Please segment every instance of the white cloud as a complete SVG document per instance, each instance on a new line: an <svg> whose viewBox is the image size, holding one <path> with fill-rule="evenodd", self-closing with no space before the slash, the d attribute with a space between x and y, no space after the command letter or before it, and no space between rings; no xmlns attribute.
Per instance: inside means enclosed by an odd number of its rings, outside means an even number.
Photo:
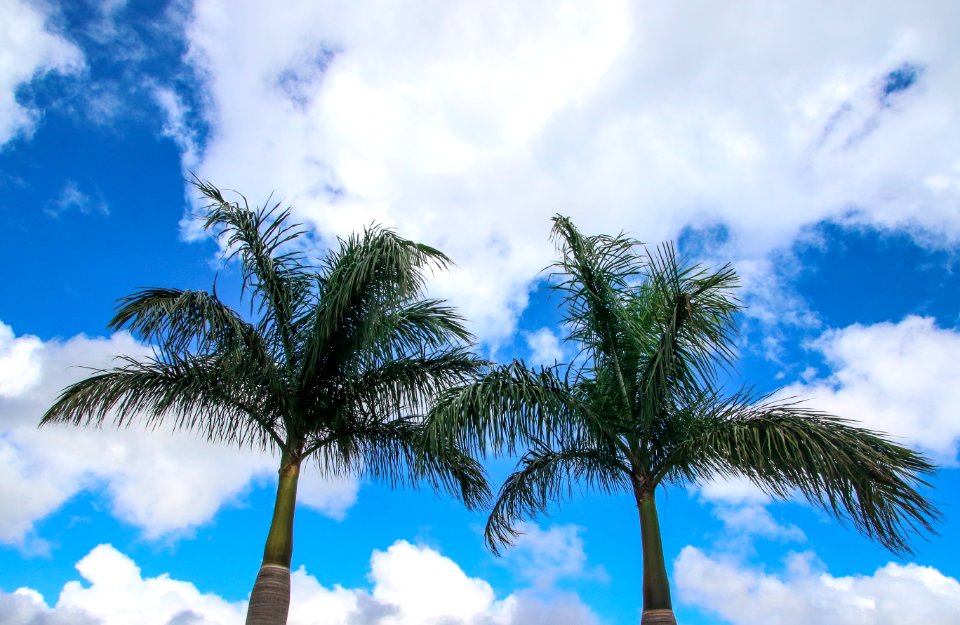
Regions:
<svg viewBox="0 0 960 625"><path fill-rule="evenodd" d="M191 128L186 120L189 109L181 97L173 90L167 87L154 86L151 92L155 101L164 112L165 118L162 130L164 135L174 140L181 152L181 161L184 168L189 171L196 169L199 161L200 148L195 129Z"/></svg>
<svg viewBox="0 0 960 625"><path fill-rule="evenodd" d="M400 540L384 552L374 552L371 562L371 578L374 584L372 596L379 604L397 607L393 620L398 625L421 623L439 623L447 619L454 621L475 622L492 612L496 621L505 622L510 607L496 603L492 587L484 580L468 577L456 563L431 549L419 547Z"/></svg>
<svg viewBox="0 0 960 625"><path fill-rule="evenodd" d="M564 351L558 336L549 328L544 327L534 332L525 333L524 337L528 346L531 351L530 362L547 366L551 366L558 362L563 362L564 358Z"/></svg>
<svg viewBox="0 0 960 625"><path fill-rule="evenodd" d="M38 382L40 375L40 365L39 360L42 343L37 337L31 336L15 337L12 328L0 322L0 397L14 397L33 387Z"/></svg>
<svg viewBox="0 0 960 625"><path fill-rule="evenodd" d="M172 433L162 427L150 432L136 425L118 431L107 424L102 430L51 425L38 430L39 419L64 387L88 374L84 367L110 367L116 354L145 355L149 349L122 332L107 339L78 336L66 341L43 342L35 337L15 337L10 327L0 324L0 464L0 543L28 543L33 524L58 509L65 501L84 488L105 487L115 515L141 528L149 538L184 532L211 519L222 506L238 498L253 481L268 481L274 477L278 461L265 454L210 443L189 433ZM354 480L323 480L308 466L301 481L301 503L334 518L342 518L357 497L358 483Z"/></svg>
<svg viewBox="0 0 960 625"><path fill-rule="evenodd" d="M573 595L564 595L551 605L520 591L499 601L487 581L470 577L453 561L432 549L398 541L385 551L375 551L371 559L370 589L325 588L303 568L292 573L290 625L507 625L537 623L565 625L593 625L597 618ZM109 545L99 545L76 565L85 582L73 581L66 583L54 608L47 605L35 590L20 589L11 595L0 593L0 620L18 625L88 625L96 622L105 625L238 625L244 620L245 602L229 602L214 594L202 592L191 583L162 576L145 578L132 560Z"/></svg>
<svg viewBox="0 0 960 625"><path fill-rule="evenodd" d="M75 210L85 215L95 211L103 215L109 215L109 209L99 192L95 192L96 198L91 197L89 193L82 191L75 180L67 180L60 194L44 211L52 217L58 217L63 213L70 210Z"/></svg>
<svg viewBox="0 0 960 625"><path fill-rule="evenodd" d="M764 504L771 501L770 496L765 493L749 479L745 477L718 477L718 478L698 484L697 491L702 498L710 502L726 504Z"/></svg>
<svg viewBox="0 0 960 625"><path fill-rule="evenodd" d="M774 500L746 477L719 477L696 485L696 491L700 499L712 505L712 512L723 524L726 535L721 538L727 546L741 549L750 547L753 537L760 537L784 541L803 541L806 537L800 528L792 524L783 524L776 519L767 507Z"/></svg>
<svg viewBox="0 0 960 625"><path fill-rule="evenodd" d="M102 625L100 621L85 612L69 608L53 609L46 605L39 593L28 589L22 588L10 594L0 592L0 621L6 625Z"/></svg>
<svg viewBox="0 0 960 625"><path fill-rule="evenodd" d="M586 232L627 230L650 242L675 236L684 225L725 224L730 234L726 256L754 262L788 243L806 226L828 218L910 230L927 242L960 240L958 165L960 58L953 29L960 7L950 2L875 7L867 16L856 6L836 2L813 13L804 2L706 7L697 4L564 1L509 4L327 2L288 3L282 13L252 1L200 0L188 28L189 58L204 77L211 133L198 168L204 177L262 199L275 189L324 234L344 234L376 219L448 251L461 268L439 279L438 292L452 297L483 338L495 342L510 334L533 276L554 257L547 236L551 214L569 213ZM891 88L895 71L910 77Z"/></svg>
<svg viewBox="0 0 960 625"><path fill-rule="evenodd" d="M756 536L784 541L803 541L806 537L802 530L795 525L791 524L784 525L777 521L766 507L754 504L742 506L719 506L714 509L714 514L722 521L727 532L736 535L736 539L740 541Z"/></svg>
<svg viewBox="0 0 960 625"><path fill-rule="evenodd" d="M60 35L52 31L49 24L53 8L44 2L25 2L21 0L9 0L0 5L0 146L21 133L30 134L39 113L20 104L16 97L17 89L36 77L52 71L66 73L77 72L83 68L83 56L77 47Z"/></svg>
<svg viewBox="0 0 960 625"><path fill-rule="evenodd" d="M933 319L911 316L898 323L883 323L867 326L858 324L824 333L811 347L821 352L830 368L829 376L785 388L782 395L808 398L810 406L847 418L859 420L865 427L890 434L901 442L926 452L940 463L956 465L960 435L960 422L957 418L957 407L960 403L960 376L956 364L960 358L960 332L937 327Z"/></svg>
<svg viewBox="0 0 960 625"><path fill-rule="evenodd" d="M574 525L557 525L544 529L535 524L525 522L516 527L522 534L516 539L515 544L504 552L502 562L521 578L529 581L538 589L550 589L561 579L592 577L606 579L606 572L601 568L588 568L583 539L580 535L582 528Z"/></svg>
<svg viewBox="0 0 960 625"><path fill-rule="evenodd" d="M960 612L960 583L955 579L944 575L935 568L909 564L888 563L870 575L834 577L825 571L817 570L811 554L796 554L788 560L785 573L779 575L743 566L736 561L714 558L691 546L686 546L674 562L674 578L680 600L693 605L734 625L795 625L814 623L829 623L833 625L892 625L896 623L922 623L930 625L946 625L955 623Z"/></svg>

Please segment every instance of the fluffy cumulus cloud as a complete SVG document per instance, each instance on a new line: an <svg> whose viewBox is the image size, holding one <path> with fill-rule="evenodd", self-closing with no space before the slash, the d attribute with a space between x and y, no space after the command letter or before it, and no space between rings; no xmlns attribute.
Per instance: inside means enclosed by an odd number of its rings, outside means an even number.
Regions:
<svg viewBox="0 0 960 625"><path fill-rule="evenodd" d="M725 546L735 549L750 549L754 538L758 537L786 542L806 540L805 534L797 525L781 523L768 508L773 499L745 477L716 478L697 486L697 495L700 500L710 505L712 513L723 523L724 535L719 538Z"/></svg>
<svg viewBox="0 0 960 625"><path fill-rule="evenodd" d="M75 72L83 68L83 56L78 48L53 29L50 25L53 9L45 2L30 2L23 0L9 0L0 5L0 146L20 133L30 133L35 122L38 112L22 105L17 99L17 89L36 77L52 71L65 72Z"/></svg>
<svg viewBox="0 0 960 625"><path fill-rule="evenodd" d="M545 529L533 523L523 523L516 528L521 532L512 547L504 552L502 562L520 578L530 582L538 589L551 589L560 579L573 579L589 577L602 579L607 575L602 568L592 568L587 566L587 558L584 548L584 541L581 535L582 528L574 525L556 525Z"/></svg>
<svg viewBox="0 0 960 625"><path fill-rule="evenodd" d="M433 549L399 541L384 551L375 551L371 560L371 589L326 588L302 568L292 574L290 625L500 625L554 623L562 625L591 625L597 622L594 614L573 595L548 604L527 593L515 593L498 600L487 581L469 576L454 562ZM229 602L214 594L203 593L192 584L163 575L146 579L132 560L109 545L99 545L76 565L83 580L66 583L55 605L50 607L37 592L24 588L10 594L0 594L0 621L14 625L188 625L238 625L244 621L245 602Z"/></svg>
<svg viewBox="0 0 960 625"><path fill-rule="evenodd" d="M960 377L956 365L960 356L960 334L956 330L941 328L930 318L911 316L897 323L883 323L867 326L856 324L843 329L828 331L811 346L822 354L830 370L827 375L788 387L783 391L784 395L810 398L810 406L862 422L865 427L891 434L901 442L922 450L941 463L952 465L957 463L960 440L960 422L956 417L956 408L960 403Z"/></svg>
<svg viewBox="0 0 960 625"><path fill-rule="evenodd" d="M135 426L119 430L106 426L101 430L63 426L37 427L40 417L62 389L89 373L84 367L110 367L116 354L145 355L149 349L123 332L108 338L75 337L69 340L44 342L29 336L16 336L10 327L0 323L0 475L0 542L16 544L30 538L33 524L59 508L66 500L84 488L104 488L110 497L115 515L142 528L148 537L182 532L209 520L220 507L238 497L253 480L269 480L276 472L276 461L268 455L213 444L187 433L174 434L161 428L151 432ZM302 502L330 516L341 517L355 500L358 485L353 481L324 481L308 469L303 480Z"/></svg>
<svg viewBox="0 0 960 625"><path fill-rule="evenodd" d="M927 243L955 243L960 237L956 203L960 194L960 128L956 106L960 61L952 25L960 21L960 6L947 1L914 6L888 4L867 12L852 4L836 3L812 13L804 2L710 6L687 2L662 4L573 0L498 4L450 3L291 2L280 12L254 1L197 0L187 27L188 59L202 77L210 135L200 150L188 149L187 159L204 177L262 199L275 189L323 234L343 234L376 220L446 250L460 266L436 288L456 300L482 337L492 341L510 334L532 279L552 258L548 218L556 212L569 213L586 232L628 230L648 242L673 237L685 226L718 227L727 257L758 261L811 224L830 219L908 230Z"/></svg>
<svg viewBox="0 0 960 625"><path fill-rule="evenodd" d="M565 355L563 347L559 338L550 328L545 327L533 332L529 332L525 334L525 338L527 345L530 350L530 362L533 364L538 364L546 366L552 366L559 362L564 362Z"/></svg>
<svg viewBox="0 0 960 625"><path fill-rule="evenodd" d="M719 506L714 509L714 514L723 522L726 532L734 537L735 541L743 543L755 536L782 541L803 541L806 537L800 528L792 524L783 524L776 519L767 507L760 505L746 505L744 506Z"/></svg>
<svg viewBox="0 0 960 625"><path fill-rule="evenodd" d="M889 563L870 575L835 577L820 569L812 553L791 555L783 573L776 574L742 565L735 561L713 557L689 545L682 550L674 564L674 578L680 599L735 625L796 625L812 623L829 623L835 625L892 625L896 623L923 623L931 625L946 625L955 623L960 612L960 583L931 567L908 564Z"/></svg>

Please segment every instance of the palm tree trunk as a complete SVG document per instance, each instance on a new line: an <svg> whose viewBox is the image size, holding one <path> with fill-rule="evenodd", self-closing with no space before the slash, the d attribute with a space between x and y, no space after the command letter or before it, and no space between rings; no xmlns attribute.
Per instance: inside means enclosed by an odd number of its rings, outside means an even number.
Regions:
<svg viewBox="0 0 960 625"><path fill-rule="evenodd" d="M676 625L676 620L673 612L668 579L666 569L654 492L644 492L636 483L634 489L639 512L642 544L643 570L642 594L643 606L641 625Z"/></svg>
<svg viewBox="0 0 960 625"><path fill-rule="evenodd" d="M293 524L300 465L300 460L292 460L285 451L282 457L274 512L264 552L263 561L251 593L245 625L286 625L290 600L290 569L293 545Z"/></svg>

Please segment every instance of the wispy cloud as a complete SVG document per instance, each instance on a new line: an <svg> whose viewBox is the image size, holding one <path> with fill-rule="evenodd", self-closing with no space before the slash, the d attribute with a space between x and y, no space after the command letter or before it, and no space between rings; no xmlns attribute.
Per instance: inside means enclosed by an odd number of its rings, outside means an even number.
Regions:
<svg viewBox="0 0 960 625"><path fill-rule="evenodd" d="M108 216L110 212L106 202L97 190L91 195L83 191L75 180L67 180L59 196L49 203L43 211L51 217L57 218L70 211L76 211L84 215L97 214Z"/></svg>

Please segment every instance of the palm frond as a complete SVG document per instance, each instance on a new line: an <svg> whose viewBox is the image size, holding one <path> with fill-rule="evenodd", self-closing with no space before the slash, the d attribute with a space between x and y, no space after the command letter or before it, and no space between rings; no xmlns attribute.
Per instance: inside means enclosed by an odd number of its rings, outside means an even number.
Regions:
<svg viewBox="0 0 960 625"><path fill-rule="evenodd" d="M303 389L300 409L305 420L302 427L306 431L334 427L340 421L391 419L399 415L425 412L443 390L470 379L482 364L466 347L429 354L424 353L385 359L363 366L361 370L332 378L317 379L314 388Z"/></svg>
<svg viewBox="0 0 960 625"><path fill-rule="evenodd" d="M431 268L443 269L450 259L433 248L401 238L391 230L375 226L341 241L339 249L329 254L322 267L318 290L319 301L309 317L309 332L303 348L302 382L307 386L310 378L326 374L332 362L339 367L339 362L353 354L360 353L383 337L390 326L391 316L421 298L425 284L425 272ZM453 328L458 322L453 318L446 328ZM435 324L434 330L442 329Z"/></svg>
<svg viewBox="0 0 960 625"><path fill-rule="evenodd" d="M372 328L367 337L368 345L357 345L357 354L376 353L381 355L414 353L426 349L427 351L445 348L451 345L462 345L472 343L475 337L466 329L463 317L453 308L436 299L426 299L409 302L393 310L388 310L380 320L379 328Z"/></svg>
<svg viewBox="0 0 960 625"><path fill-rule="evenodd" d="M289 245L305 232L299 224L287 225L290 209L281 209L279 204L268 204L254 210L241 194L243 205L226 200L221 191L211 183L195 178L192 183L210 202L206 210L204 228L224 237L228 259L239 258L242 267L244 292L249 288L259 302L264 321L259 329L265 338L273 338L290 359L296 355L295 323L303 317L312 300L313 277L305 263L303 253Z"/></svg>
<svg viewBox="0 0 960 625"><path fill-rule="evenodd" d="M350 474L386 484L393 488L400 486L417 488L424 483L437 492L443 491L458 498L472 510L487 505L490 495L485 470L476 460L454 445L440 445L426 444L421 418L415 415L388 420L354 420L343 423L341 428L315 443L317 461L323 471Z"/></svg>
<svg viewBox="0 0 960 625"><path fill-rule="evenodd" d="M237 345L251 354L259 356L265 366L269 363L266 347L255 327L245 321L214 294L200 291L165 288L149 288L138 291L119 300L115 314L108 327L115 330L127 329L147 342L158 341L163 345L164 352L181 353L192 347L199 352L208 352L232 348Z"/></svg>
<svg viewBox="0 0 960 625"><path fill-rule="evenodd" d="M271 398L264 390L225 375L223 366L216 356L182 357L171 355L164 360L155 358L144 361L124 357L125 365L109 370L103 370L66 388L42 417L41 424L65 423L100 426L110 417L118 428L139 420L148 427L155 428L172 417L171 429L196 431L213 440L266 449L274 444L283 447L279 420L271 409Z"/></svg>
<svg viewBox="0 0 960 625"><path fill-rule="evenodd" d="M854 426L849 421L788 402L750 402L748 397L740 395L732 399L717 402L699 427L691 428L685 440L673 449L665 473L667 478L696 481L718 476L745 476L771 495L785 500L796 490L813 504L829 512L842 522L849 521L861 533L899 554L911 554L910 536L923 532L932 532L940 514L919 489L930 485L925 480L936 468L921 455L894 442L880 433Z"/></svg>
<svg viewBox="0 0 960 625"><path fill-rule="evenodd" d="M552 369L530 369L520 360L507 365L494 367L473 382L450 389L441 394L428 417L428 431L431 438L438 441L449 441L483 455L494 452L516 453L519 447L527 445L534 438L548 440L569 438L579 427L580 412L582 407L566 382L558 377Z"/></svg>
<svg viewBox="0 0 960 625"><path fill-rule="evenodd" d="M565 447L554 449L539 445L520 458L517 470L508 477L499 492L487 522L484 534L485 543L494 554L499 555L501 547L510 545L519 534L514 528L517 522L547 514L550 506L572 495L575 484L604 493L622 492L631 488L629 466L609 448Z"/></svg>
<svg viewBox="0 0 960 625"><path fill-rule="evenodd" d="M641 324L634 325L639 337L635 342L643 351L635 359L639 376L636 401L647 428L671 392L693 393L714 388L718 367L731 364L734 356L735 316L740 304L731 296L738 283L735 272L728 265L712 272L695 265L686 265L679 260L672 245L666 244L647 254L647 274L644 286L638 294L633 308L647 313Z"/></svg>
<svg viewBox="0 0 960 625"><path fill-rule="evenodd" d="M569 338L583 346L595 366L609 366L616 376L622 397L622 409L629 411L629 399L632 393L621 359L621 345L625 332L624 323L626 317L621 293L630 290L632 283L640 275L642 267L635 252L638 242L623 235L612 237L604 235L584 236L569 219L558 215L553 218L554 225L551 237L556 241L562 258L553 265L556 282L552 287L564 293L564 321L570 328Z"/></svg>

